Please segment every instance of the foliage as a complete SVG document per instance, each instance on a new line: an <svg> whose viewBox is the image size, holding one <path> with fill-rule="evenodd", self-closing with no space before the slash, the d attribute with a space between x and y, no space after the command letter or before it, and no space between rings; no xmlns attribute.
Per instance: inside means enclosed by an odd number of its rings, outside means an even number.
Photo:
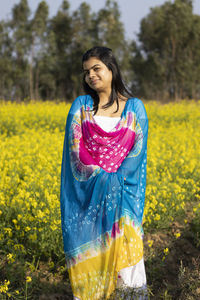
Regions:
<svg viewBox="0 0 200 300"><path fill-rule="evenodd" d="M58 98L64 100L74 98L81 92L81 76L82 71L81 58L84 52L95 45L106 45L113 48L114 53L119 56L120 60L126 57L124 49L125 41L123 26L120 20L120 13L117 2L110 0L107 1L104 8L97 13L92 13L89 5L85 2L81 3L78 9L70 14L69 10L70 6L68 0L63 0L62 4L59 8L55 16L49 19L48 12L48 4L44 1L40 2L33 16L30 15L30 10L27 0L22 0L12 8L12 19L0 23L0 65L1 67L0 74L2 74L0 81L0 99L22 100L39 99L53 99Z"/></svg>
<svg viewBox="0 0 200 300"><path fill-rule="evenodd" d="M81 59L84 52L95 45L102 45L112 48L117 59L128 87L139 95L148 99L200 99L200 16L193 13L192 6L192 0L184 0L166 1L163 5L152 8L150 12L141 22L140 30L137 41L132 39L128 40L125 35L124 26L120 19L120 10L116 0L106 0L104 6L99 11L94 13L86 2L82 2L76 10L71 13L69 1L64 0L53 18L48 15L48 4L44 1L40 1L34 14L31 13L27 0L21 0L13 6L11 17L7 20L0 21L0 99L9 99L21 101L28 101L32 99L52 100L56 98L70 101L82 92L82 68Z"/></svg>
<svg viewBox="0 0 200 300"><path fill-rule="evenodd" d="M133 51L134 55L132 63L133 67L136 71L136 79L140 93L146 96L150 95L154 98L170 98L176 99L193 98L200 98L200 86L199 84L200 70L199 60L200 56L200 16L194 15L192 9L192 1L184 0L176 0L173 2L168 1L159 7L152 8L150 13L141 22L140 30L138 37L140 42Z"/></svg>

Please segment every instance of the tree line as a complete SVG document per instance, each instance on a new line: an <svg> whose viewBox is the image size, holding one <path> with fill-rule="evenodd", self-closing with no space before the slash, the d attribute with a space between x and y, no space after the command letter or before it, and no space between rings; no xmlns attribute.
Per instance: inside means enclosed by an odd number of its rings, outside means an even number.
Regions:
<svg viewBox="0 0 200 300"><path fill-rule="evenodd" d="M27 0L21 0L18 4L14 5L10 19L0 21L0 99L10 100L27 101L31 99L54 100L56 99L70 101L82 92L82 67L81 62L82 54L88 49L96 45L102 45L111 48L118 60L124 78L129 88L135 95L148 99L200 99L200 16L193 13L193 5L192 0L184 0L166 1L163 5L152 8L150 12L141 22L137 40L128 40L125 36L124 26L120 18L120 10L116 0L107 0L104 7L96 13L92 12L90 6L84 1L78 9L70 13L70 5L68 0L63 1L55 16L49 18L49 8L45 1L40 2L34 14L31 13Z"/></svg>

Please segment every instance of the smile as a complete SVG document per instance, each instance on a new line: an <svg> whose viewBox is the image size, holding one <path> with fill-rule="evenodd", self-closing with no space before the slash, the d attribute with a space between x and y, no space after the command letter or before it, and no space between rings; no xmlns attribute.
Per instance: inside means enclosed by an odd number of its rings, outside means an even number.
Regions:
<svg viewBox="0 0 200 300"><path fill-rule="evenodd" d="M93 85L95 85L97 83L98 79L94 80L92 80L89 82Z"/></svg>

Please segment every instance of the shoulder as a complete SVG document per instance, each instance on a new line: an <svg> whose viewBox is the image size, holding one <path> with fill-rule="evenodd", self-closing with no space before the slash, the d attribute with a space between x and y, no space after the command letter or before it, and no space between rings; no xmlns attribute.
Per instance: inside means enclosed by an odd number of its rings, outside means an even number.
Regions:
<svg viewBox="0 0 200 300"><path fill-rule="evenodd" d="M130 104L129 104L134 112L135 112L137 117L147 119L147 115L145 107L143 101L138 98L130 98L126 101L129 101Z"/></svg>
<svg viewBox="0 0 200 300"><path fill-rule="evenodd" d="M73 103L72 101L72 106L81 106L85 104L85 102L87 102L89 95L81 95L74 99Z"/></svg>
<svg viewBox="0 0 200 300"><path fill-rule="evenodd" d="M92 101L92 99L90 95L81 95L77 97L72 103L69 113L73 114L77 112L78 109L79 111L82 106L86 107L84 106L89 105Z"/></svg>

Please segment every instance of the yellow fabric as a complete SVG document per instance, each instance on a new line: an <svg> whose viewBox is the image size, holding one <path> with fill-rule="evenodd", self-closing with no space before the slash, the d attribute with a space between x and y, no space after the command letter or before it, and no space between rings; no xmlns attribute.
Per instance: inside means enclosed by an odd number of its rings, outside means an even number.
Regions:
<svg viewBox="0 0 200 300"><path fill-rule="evenodd" d="M125 224L122 216L120 220L120 229L122 233L120 236L115 239L109 241L109 249L104 252L102 250L98 256L92 257L74 265L68 269L72 287L73 295L82 300L91 300L108 299L117 286L117 273L123 268L137 264L143 258L143 242L140 232L130 224Z"/></svg>

